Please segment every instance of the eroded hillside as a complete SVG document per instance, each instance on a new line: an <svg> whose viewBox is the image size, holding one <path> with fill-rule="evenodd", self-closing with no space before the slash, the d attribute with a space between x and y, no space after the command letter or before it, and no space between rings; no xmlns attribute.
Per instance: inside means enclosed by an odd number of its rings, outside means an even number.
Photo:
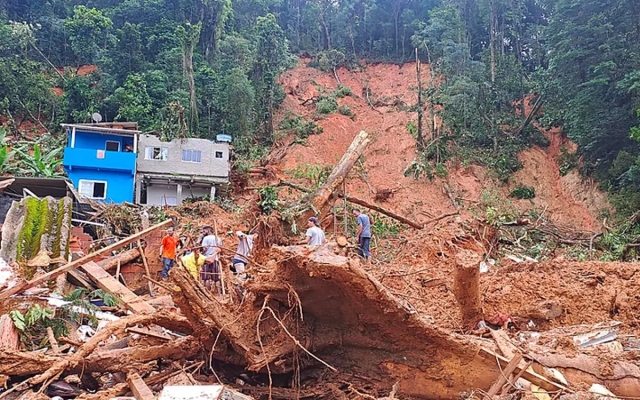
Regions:
<svg viewBox="0 0 640 400"><path fill-rule="evenodd" d="M473 165L465 166L450 162L448 177L416 180L403 174L416 157L416 142L407 129L407 123L417 120L416 113L408 111L417 103L417 84L415 63L408 63L401 66L385 64L372 64L353 71L342 68L336 71L341 84L351 89L352 95L337 99L338 105L347 105L355 117L334 113L318 118L313 99L337 89L340 85L333 74L305 66L309 60L301 59L299 66L282 74L281 81L286 93L286 98L281 108L279 120L294 114L310 119L317 118L317 124L323 128L322 134L310 136L305 144L297 144L287 151L278 166L283 175L305 165L335 165L357 132L364 130L373 135L374 141L362 158L362 167L349 177L347 192L366 199L374 199L376 193L389 189L393 190L393 197L389 205L399 213L415 216L416 220L426 220L431 216L454 210L454 205L444 189L446 184L456 201L466 206L472 206L487 200L504 199L512 206L522 211L534 208L543 211L557 223L596 231L599 224L598 216L603 209L609 208L604 194L597 190L595 183L583 181L575 169L561 177L558 161L563 152L572 152L576 149L557 128L543 132L550 142L548 148L533 147L521 153L519 157L524 167L513 176L509 184L503 185L496 181L484 167ZM508 195L516 185L534 186L536 197L531 200L510 199ZM423 65L422 78L425 86L431 74Z"/></svg>

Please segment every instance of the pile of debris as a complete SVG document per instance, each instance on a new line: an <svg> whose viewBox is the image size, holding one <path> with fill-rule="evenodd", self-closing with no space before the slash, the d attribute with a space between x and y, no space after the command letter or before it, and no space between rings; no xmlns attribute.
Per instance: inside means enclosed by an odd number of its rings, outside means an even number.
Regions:
<svg viewBox="0 0 640 400"><path fill-rule="evenodd" d="M513 315L495 313L497 288L491 278L518 279L522 269L539 267L546 275L550 267L523 262L499 272L478 254L491 254L485 248L495 245L495 235L486 231L454 236L439 250L441 275L431 280L423 278L421 269L403 271L397 266L365 268L358 259L346 256L344 244L330 242L322 246L284 246L279 238L266 240L250 260L251 280L239 287L227 267L223 269L223 297L210 292L178 262L165 282L157 279L158 265L151 255L157 255L162 231L179 222L186 232L199 222L169 211L174 218L147 227L141 218L138 232L114 241L69 247L72 259L57 267L51 258L33 275L10 283L0 294L0 398L15 399L65 398L106 399L128 396L138 399L412 399L493 398L498 396L575 399L581 396L640 397L640 367L636 360L640 345L631 335L623 335L619 323L550 328L536 323L515 326ZM316 211L323 221L331 212L331 204L344 193L338 192L344 179L368 143L367 135L361 132L323 186L292 205L281 221L274 216L257 222L260 230L281 234ZM543 302L531 304L541 310L542 318L558 318L557 300L564 295L559 284ZM438 291L445 290L448 304L442 305L456 329L448 329L425 310L439 302ZM413 221L373 204L380 213L418 229L447 215L423 222ZM143 284L134 284L122 274L139 258L140 271L133 273ZM62 276L79 288L56 286L40 287ZM597 275L593 286L586 282L581 294L586 297L599 291ZM526 288L501 282L502 294ZM197 210L195 217L208 211L224 220L219 209ZM634 280L635 266L620 272ZM54 322L63 315L68 318L64 328ZM617 309L632 314L630 307L619 304Z"/></svg>

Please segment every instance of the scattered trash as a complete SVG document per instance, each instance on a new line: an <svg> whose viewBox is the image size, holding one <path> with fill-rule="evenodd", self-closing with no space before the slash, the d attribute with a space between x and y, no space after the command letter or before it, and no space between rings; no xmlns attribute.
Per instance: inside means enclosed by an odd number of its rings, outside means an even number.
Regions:
<svg viewBox="0 0 640 400"><path fill-rule="evenodd" d="M613 341L617 338L617 331L606 331L597 331L579 335L573 338L575 344L577 344L579 348L585 348L590 346L594 346L605 343Z"/></svg>
<svg viewBox="0 0 640 400"><path fill-rule="evenodd" d="M87 325L81 325L77 330L76 332L77 336L80 341L85 342L97 332L94 329Z"/></svg>
<svg viewBox="0 0 640 400"><path fill-rule="evenodd" d="M530 328L535 328L536 326L536 324L532 321L534 320L530 320L527 324L527 327Z"/></svg>
<svg viewBox="0 0 640 400"><path fill-rule="evenodd" d="M487 273L489 270L489 265L484 261L483 260L480 264L480 273Z"/></svg>

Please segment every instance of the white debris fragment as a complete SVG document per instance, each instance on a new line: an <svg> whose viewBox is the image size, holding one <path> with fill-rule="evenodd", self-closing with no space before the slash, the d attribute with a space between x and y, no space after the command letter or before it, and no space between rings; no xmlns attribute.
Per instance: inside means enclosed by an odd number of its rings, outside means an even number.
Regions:
<svg viewBox="0 0 640 400"><path fill-rule="evenodd" d="M4 259L0 257L0 287L12 288L16 285L18 281L16 272L14 270Z"/></svg>

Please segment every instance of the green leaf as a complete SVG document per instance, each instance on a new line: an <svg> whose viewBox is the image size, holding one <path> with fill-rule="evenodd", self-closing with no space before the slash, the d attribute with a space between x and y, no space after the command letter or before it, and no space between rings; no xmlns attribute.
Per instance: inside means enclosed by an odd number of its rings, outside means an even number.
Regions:
<svg viewBox="0 0 640 400"><path fill-rule="evenodd" d="M24 332L26 327L25 318L23 314L19 311L17 310L13 310L11 311L10 311L9 315L15 326L19 331Z"/></svg>

